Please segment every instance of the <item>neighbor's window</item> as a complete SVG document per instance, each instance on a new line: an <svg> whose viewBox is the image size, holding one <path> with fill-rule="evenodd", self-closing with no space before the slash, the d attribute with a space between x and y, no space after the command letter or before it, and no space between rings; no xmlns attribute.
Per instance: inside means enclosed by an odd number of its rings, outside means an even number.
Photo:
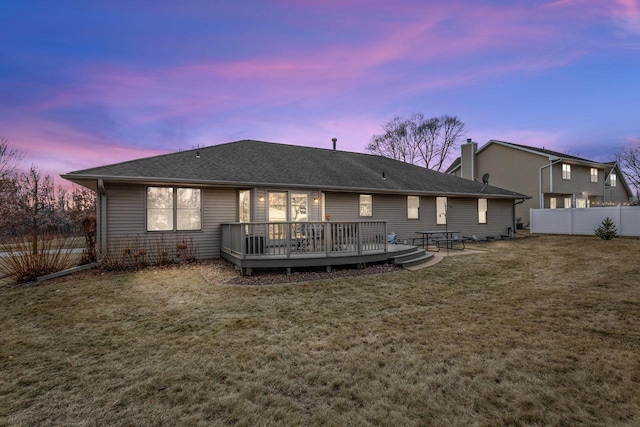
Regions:
<svg viewBox="0 0 640 427"><path fill-rule="evenodd" d="M562 164L562 179L569 180L571 179L571 165L567 164Z"/></svg>
<svg viewBox="0 0 640 427"><path fill-rule="evenodd" d="M557 207L557 199L555 197L551 197L550 200L550 209L556 209Z"/></svg>
<svg viewBox="0 0 640 427"><path fill-rule="evenodd" d="M487 222L487 214L488 202L486 198L479 198L478 201L478 223L481 224L486 224Z"/></svg>
<svg viewBox="0 0 640 427"><path fill-rule="evenodd" d="M359 203L360 209L360 216L368 216L366 217L372 216L372 195L360 195L360 199Z"/></svg>
<svg viewBox="0 0 640 427"><path fill-rule="evenodd" d="M147 187L147 231L176 231L201 230L201 190L190 188L154 187Z"/></svg>
<svg viewBox="0 0 640 427"><path fill-rule="evenodd" d="M251 190L243 190L239 192L239 222L250 222L250 200Z"/></svg>
<svg viewBox="0 0 640 427"><path fill-rule="evenodd" d="M586 208L587 206L586 199L576 199L576 208Z"/></svg>
<svg viewBox="0 0 640 427"><path fill-rule="evenodd" d="M617 185L617 176L615 173L611 173L609 176L610 183L610 187L616 187Z"/></svg>
<svg viewBox="0 0 640 427"><path fill-rule="evenodd" d="M572 206L572 198L570 197L565 197L564 200L564 208L571 208Z"/></svg>
<svg viewBox="0 0 640 427"><path fill-rule="evenodd" d="M596 168L590 168L591 182L593 183L597 183L598 181L598 169Z"/></svg>
<svg viewBox="0 0 640 427"><path fill-rule="evenodd" d="M419 200L420 200L419 196L407 196L407 218L410 219L419 219Z"/></svg>
<svg viewBox="0 0 640 427"><path fill-rule="evenodd" d="M447 197L436 197L436 224L442 225L447 224Z"/></svg>

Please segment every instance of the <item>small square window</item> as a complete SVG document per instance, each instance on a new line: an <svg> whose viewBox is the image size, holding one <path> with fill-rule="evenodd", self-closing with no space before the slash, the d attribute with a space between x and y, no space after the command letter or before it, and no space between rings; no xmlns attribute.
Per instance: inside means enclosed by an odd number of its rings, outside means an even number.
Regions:
<svg viewBox="0 0 640 427"><path fill-rule="evenodd" d="M371 217L372 215L372 195L360 195L359 207L360 215L360 216L365 217Z"/></svg>

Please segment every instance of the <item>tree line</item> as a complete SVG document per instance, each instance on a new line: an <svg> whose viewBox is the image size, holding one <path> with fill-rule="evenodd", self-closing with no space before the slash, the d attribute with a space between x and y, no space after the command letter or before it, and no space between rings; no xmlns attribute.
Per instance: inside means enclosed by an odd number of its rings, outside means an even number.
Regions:
<svg viewBox="0 0 640 427"><path fill-rule="evenodd" d="M38 252L40 240L46 235L82 235L86 239L88 252L88 261L95 260L95 194L86 188L74 187L70 190L55 185L53 178L34 165L27 168L23 167L24 154L10 145L7 137L0 137L0 243L7 243L16 238L28 238L30 249L34 255Z"/></svg>

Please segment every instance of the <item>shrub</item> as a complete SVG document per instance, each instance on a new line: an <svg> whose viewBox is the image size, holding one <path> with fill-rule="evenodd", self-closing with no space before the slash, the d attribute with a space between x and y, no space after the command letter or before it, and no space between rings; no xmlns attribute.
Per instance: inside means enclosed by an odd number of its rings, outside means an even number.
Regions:
<svg viewBox="0 0 640 427"><path fill-rule="evenodd" d="M77 257L73 249L77 247L77 239L55 234L46 234L39 237L35 246L31 235L25 235L17 237L6 243L0 244L0 249L8 255L3 258L3 269L19 283L35 281L38 277L67 269L77 264Z"/></svg>
<svg viewBox="0 0 640 427"><path fill-rule="evenodd" d="M612 220L607 216L602 222L600 226L594 230L595 235L599 237L604 240L610 240L613 238L618 237L616 227Z"/></svg>
<svg viewBox="0 0 640 427"><path fill-rule="evenodd" d="M144 268L148 266L160 266L175 263L186 263L193 262L197 259L198 251L198 246L192 239L185 236L174 236L166 238L164 234L154 236L126 236L110 239L106 251L102 251L100 255L101 268L105 270L134 270Z"/></svg>

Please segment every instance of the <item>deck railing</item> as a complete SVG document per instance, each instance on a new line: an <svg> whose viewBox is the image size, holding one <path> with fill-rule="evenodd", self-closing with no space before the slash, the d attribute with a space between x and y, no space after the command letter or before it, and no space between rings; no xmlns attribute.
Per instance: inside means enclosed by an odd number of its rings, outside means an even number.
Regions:
<svg viewBox="0 0 640 427"><path fill-rule="evenodd" d="M222 224L222 251L241 258L256 257L307 257L312 256L321 257L361 255L369 253L382 253L387 252L387 237L386 221L360 221L356 222L268 222L234 223Z"/></svg>

